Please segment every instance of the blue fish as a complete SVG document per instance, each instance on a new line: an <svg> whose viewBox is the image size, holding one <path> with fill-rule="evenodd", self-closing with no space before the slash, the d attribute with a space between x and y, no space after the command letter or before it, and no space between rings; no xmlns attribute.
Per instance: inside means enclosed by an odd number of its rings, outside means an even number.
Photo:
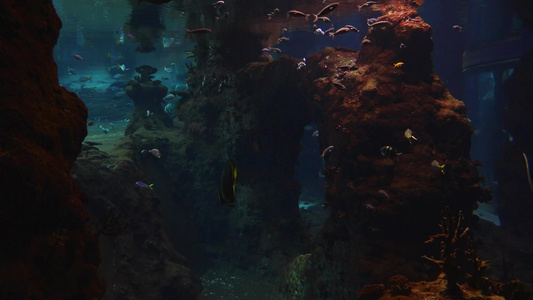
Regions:
<svg viewBox="0 0 533 300"><path fill-rule="evenodd" d="M141 181L137 181L136 184L138 186L142 188L148 188L153 190L153 185L155 184L147 184Z"/></svg>
<svg viewBox="0 0 533 300"><path fill-rule="evenodd" d="M92 76L81 76L79 79L80 82L84 82L91 81L92 83Z"/></svg>

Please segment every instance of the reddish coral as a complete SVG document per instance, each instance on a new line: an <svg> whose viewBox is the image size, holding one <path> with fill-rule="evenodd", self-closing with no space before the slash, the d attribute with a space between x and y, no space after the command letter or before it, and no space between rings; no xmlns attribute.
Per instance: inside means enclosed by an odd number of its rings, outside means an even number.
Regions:
<svg viewBox="0 0 533 300"><path fill-rule="evenodd" d="M468 217L476 200L488 202L490 194L480 188L477 172L469 157L471 127L465 115L465 104L453 97L432 70L431 52L433 47L430 26L417 16L415 6L406 10L390 11L377 19L378 25L372 26L366 38L372 42L362 45L361 52L340 48L328 48L307 59L307 78L313 78L312 87L307 89L310 96L320 108L321 114L317 119L321 149L333 144L335 150L326 157L326 175L329 185L326 191L326 198L331 208L331 223L326 224L320 245L334 261L347 261L347 257L336 254L338 243L346 242L344 253L350 253L350 270L357 269L369 282L385 282L390 275L401 274L420 281L424 276L419 258L424 253L423 241L436 230L441 210L446 204L455 210L462 209ZM391 155L384 157L379 151L384 146L392 147ZM431 166L433 160L445 165L444 173ZM410 128L417 141L407 139L404 132ZM343 237L339 239L338 227L343 228ZM379 196L380 189L386 192L388 197ZM346 214L338 219L338 210ZM336 249L327 247L336 244Z"/></svg>

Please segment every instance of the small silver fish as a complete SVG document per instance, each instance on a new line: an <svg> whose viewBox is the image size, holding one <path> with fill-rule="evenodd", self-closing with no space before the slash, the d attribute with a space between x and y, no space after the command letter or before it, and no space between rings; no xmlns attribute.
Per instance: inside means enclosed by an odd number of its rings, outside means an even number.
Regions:
<svg viewBox="0 0 533 300"><path fill-rule="evenodd" d="M297 70L301 70L302 68L306 67L306 59L304 58L303 57L302 61L298 62L297 66Z"/></svg>
<svg viewBox="0 0 533 300"><path fill-rule="evenodd" d="M147 151L153 156L159 159L160 157L161 159L161 154L159 150L155 148Z"/></svg>
<svg viewBox="0 0 533 300"><path fill-rule="evenodd" d="M334 147L335 146L331 145L327 147L322 151L321 156L323 158L325 158L325 155L331 151L332 151Z"/></svg>
<svg viewBox="0 0 533 300"><path fill-rule="evenodd" d="M388 200L390 199L390 198L386 191L385 191L381 189L378 192L378 194Z"/></svg>
<svg viewBox="0 0 533 300"><path fill-rule="evenodd" d="M174 94L170 94L166 95L163 99L165 101L169 100L175 97Z"/></svg>

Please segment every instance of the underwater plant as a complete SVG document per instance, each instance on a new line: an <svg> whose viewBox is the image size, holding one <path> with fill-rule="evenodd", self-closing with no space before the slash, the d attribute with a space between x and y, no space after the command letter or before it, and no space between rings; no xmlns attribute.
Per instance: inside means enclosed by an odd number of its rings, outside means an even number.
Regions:
<svg viewBox="0 0 533 300"><path fill-rule="evenodd" d="M308 283L306 279L306 274L305 274L311 254L307 253L308 254L302 254L297 256L288 267L285 278L285 283L283 289L284 293L291 299L304 299L305 293Z"/></svg>
<svg viewBox="0 0 533 300"><path fill-rule="evenodd" d="M441 249L440 254L440 259L436 259L425 256L422 257L438 265L441 270L445 275L447 280L446 289L444 293L449 296L461 296L462 294L459 284L462 274L462 272L458 257L462 248L468 237L469 228L463 225L464 219L462 211L458 211L458 216L454 217L451 212L449 207L446 207L441 213L441 222L439 225L441 233L430 236L428 240L424 243L429 243L437 241L440 242Z"/></svg>

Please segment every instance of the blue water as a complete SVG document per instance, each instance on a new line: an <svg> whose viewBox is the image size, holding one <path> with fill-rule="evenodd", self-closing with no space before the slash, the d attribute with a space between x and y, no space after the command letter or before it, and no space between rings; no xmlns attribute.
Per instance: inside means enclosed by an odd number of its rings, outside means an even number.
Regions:
<svg viewBox="0 0 533 300"><path fill-rule="evenodd" d="M141 8L150 11L140 19L135 17L136 1L78 1L56 0L54 4L63 23L63 27L54 52L60 84L80 97L89 109L89 119L97 125L89 128L89 136L99 136L106 133L104 129L122 131L129 121L134 108L132 102L124 93L125 84L136 74L135 67L142 65L151 65L158 69L154 79L159 80L171 90L187 90L187 69L184 65L194 63L188 51L194 49L194 42L185 34L187 8L172 2L162 5L142 4ZM501 113L507 103L501 89L502 82L511 74L518 59L525 51L526 47L514 47L512 52L495 51L497 55L489 57L490 51L496 44L510 40L529 43L530 34L523 31L520 21L515 18L503 0L490 0L481 5L475 1L453 1L458 5L451 5L449 0L428 0L419 10L420 16L433 27L434 51L434 69L454 96L467 104L468 112L473 128L471 156L473 160L481 160L484 164L478 170L485 179L483 185L491 186L497 196L498 182L495 163L502 145L512 137L502 129ZM321 209L323 200L325 181L320 172L323 167L317 145L318 141L312 134L317 125L309 124L301 140L304 149L299 158L301 165L296 168L296 178L302 185L300 208L304 221L311 227L313 235L317 233L326 216ZM359 34L340 35L334 39L314 34L310 28L292 27L284 36L290 40L278 46L284 54L299 58L304 58L329 46L359 49L367 29L366 20L380 15L377 11L361 14L341 10L332 16L336 25L351 24L361 30ZM495 198L491 204L481 206L484 211L494 213L499 199ZM461 25L462 31L454 30L453 25ZM80 55L84 60L77 60L73 55ZM169 102L175 105L178 98ZM216 276L209 272L212 281Z"/></svg>

